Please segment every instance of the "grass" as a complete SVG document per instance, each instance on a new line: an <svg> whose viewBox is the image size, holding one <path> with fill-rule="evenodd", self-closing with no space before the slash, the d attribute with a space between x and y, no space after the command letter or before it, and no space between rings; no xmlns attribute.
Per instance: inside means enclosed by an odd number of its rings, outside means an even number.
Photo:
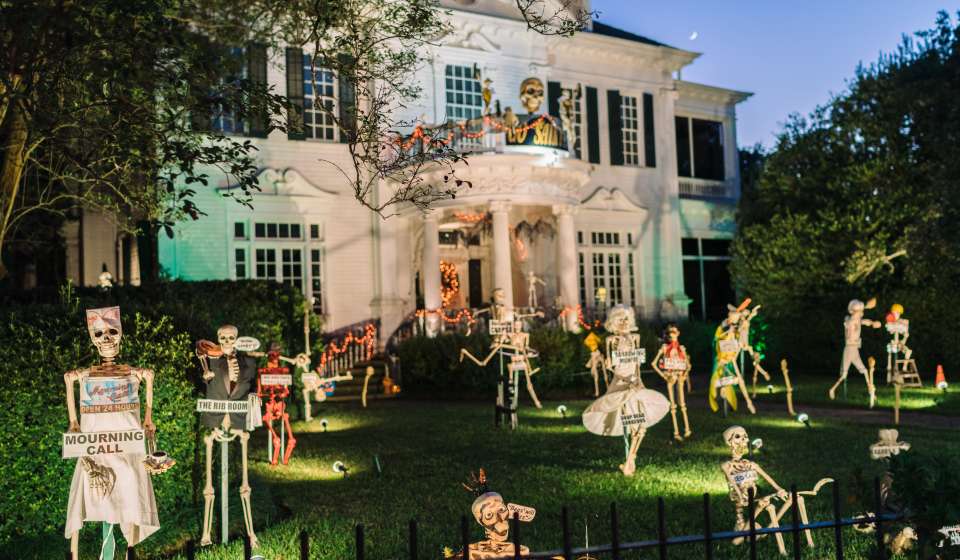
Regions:
<svg viewBox="0 0 960 560"><path fill-rule="evenodd" d="M289 466L273 467L266 463L266 436L262 429L252 439L254 516L263 556L269 560L298 560L298 533L305 528L311 536L311 559L353 559L354 529L359 522L365 526L368 558L407 558L406 530L411 518L419 521L420 558L439 558L444 545L458 550L460 515L468 514L472 498L460 485L472 470L485 467L493 487L508 501L537 508L537 518L522 527L522 541L536 551L561 548L560 509L569 506L575 546L584 546L588 530L590 544L609 543L609 504L619 503L622 542L656 538L656 498L666 499L667 532L672 535L702 533L702 494L711 493L714 531L733 529L733 511L719 465L728 455L720 434L732 424L742 424L753 438L761 437L765 444L755 459L784 487L795 482L802 491L824 476L837 478L845 495L851 491L856 474L862 471L868 479L882 472L882 465L869 459L868 446L877 439L877 427L841 421L817 421L812 429L802 426L760 395L761 416L735 414L725 420L698 404L690 413L694 437L682 444L672 442L669 416L649 431L639 451L637 476L625 479L616 468L623 458L622 440L591 435L580 425L580 414L590 401L567 401L567 418L561 418L555 410L558 401L544 403L544 409L521 408L520 429L514 432L492 428L492 402L374 401L367 410L354 403L322 405L319 416L329 419L328 432L323 432L318 421L294 423L298 445ZM160 512L165 533L150 538L138 558L168 557L172 548L181 547L187 530L196 536L201 520ZM936 447L946 453L960 453L960 442L937 430L903 427L900 438L918 447ZM214 545L198 552L201 560L234 560L241 557L242 544L238 538L226 546ZM865 558L872 538L845 529L847 558ZM830 486L808 504L812 521L828 519L831 514ZM804 551L804 558L833 557L832 531L815 532L816 549ZM670 558L702 558L702 544L670 547ZM717 543L716 558L747 558L747 547ZM760 541L760 558L777 557L773 538ZM239 536L242 520L239 508L232 507L233 537ZM338 459L350 467L346 479L330 467ZM862 506L844 502L845 516L861 512ZM627 558L655 558L655 551L629 554ZM63 558L60 545L41 558ZM472 536L479 541L482 530L470 519ZM382 475L374 467L374 454L381 460ZM232 487L231 506L238 506L236 489ZM705 395L693 393L691 401L704 401ZM88 524L87 543L94 534Z"/></svg>

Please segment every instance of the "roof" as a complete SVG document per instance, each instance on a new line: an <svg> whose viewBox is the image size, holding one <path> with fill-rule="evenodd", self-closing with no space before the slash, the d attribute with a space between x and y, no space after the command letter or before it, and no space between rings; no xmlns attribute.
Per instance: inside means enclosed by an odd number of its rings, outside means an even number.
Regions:
<svg viewBox="0 0 960 560"><path fill-rule="evenodd" d="M641 43L654 46L658 46L670 48L675 48L665 44L643 36L639 35L596 21L592 21L592 29L588 30L598 35L602 35Z"/></svg>

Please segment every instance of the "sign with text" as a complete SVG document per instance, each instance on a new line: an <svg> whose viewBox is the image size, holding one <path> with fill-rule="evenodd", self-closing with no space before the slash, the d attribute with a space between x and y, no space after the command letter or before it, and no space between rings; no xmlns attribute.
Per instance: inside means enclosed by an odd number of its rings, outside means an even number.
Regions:
<svg viewBox="0 0 960 560"><path fill-rule="evenodd" d="M248 400L241 400L235 401L225 400L197 399L196 411L202 413L247 413L250 405Z"/></svg>
<svg viewBox="0 0 960 560"><path fill-rule="evenodd" d="M240 351L249 352L255 351L260 348L261 344L259 340L253 337L247 336L243 336L236 339L235 344L235 348Z"/></svg>
<svg viewBox="0 0 960 560"><path fill-rule="evenodd" d="M303 373L301 378L304 385L309 387L318 385L320 381L319 375L315 373Z"/></svg>
<svg viewBox="0 0 960 560"><path fill-rule="evenodd" d="M724 353L735 353L739 352L740 347L738 341L733 338L728 339L721 339L718 344L719 352Z"/></svg>
<svg viewBox="0 0 960 560"><path fill-rule="evenodd" d="M683 371L687 369L687 364L686 360L682 358L672 357L665 357L662 362L664 370L675 371Z"/></svg>
<svg viewBox="0 0 960 560"><path fill-rule="evenodd" d="M63 434L63 448L62 455L64 459L70 458L89 457L101 455L132 454L145 455L145 447L144 430L140 429L102 432L69 432Z"/></svg>
<svg viewBox="0 0 960 560"><path fill-rule="evenodd" d="M753 482L757 480L757 474L755 470L750 469L745 471L739 472L732 475L733 480L738 486L742 486L749 482Z"/></svg>
<svg viewBox="0 0 960 560"><path fill-rule="evenodd" d="M725 377L720 377L717 381L716 386L719 387L729 386L734 385L738 385L739 381L738 377L734 376L727 376Z"/></svg>
<svg viewBox="0 0 960 560"><path fill-rule="evenodd" d="M498 335L509 334L512 330L512 324L510 321L490 320L488 324L489 335Z"/></svg>
<svg viewBox="0 0 960 560"><path fill-rule="evenodd" d="M642 364L645 362L646 352L644 348L636 349L621 351L615 350L611 352L611 361L614 366L622 364Z"/></svg>
<svg viewBox="0 0 960 560"><path fill-rule="evenodd" d="M641 425L645 423L645 415L642 411L634 414L621 414L621 421L624 427L628 427L632 426Z"/></svg>
<svg viewBox="0 0 960 560"><path fill-rule="evenodd" d="M508 511L511 516L515 516L520 522L529 522L534 519L536 512L534 508L511 503L507 503L507 507Z"/></svg>
<svg viewBox="0 0 960 560"><path fill-rule="evenodd" d="M885 323L885 327L888 332L892 334L906 334L908 331L908 323L901 321L896 321L892 322Z"/></svg>
<svg viewBox="0 0 960 560"><path fill-rule="evenodd" d="M262 374L260 377L261 384L265 385L288 386L292 385L292 374Z"/></svg>
<svg viewBox="0 0 960 560"><path fill-rule="evenodd" d="M891 457L891 456L899 454L901 450L904 450L904 445L899 442L895 444L874 444L870 446L871 459L877 460Z"/></svg>
<svg viewBox="0 0 960 560"><path fill-rule="evenodd" d="M956 525L952 526L945 526L937 531L944 535L944 539L949 541L950 546L960 546L960 525ZM943 542L941 542L939 547L943 548Z"/></svg>
<svg viewBox="0 0 960 560"><path fill-rule="evenodd" d="M509 370L514 372L519 371L526 371L526 365L521 361L516 361L509 364Z"/></svg>

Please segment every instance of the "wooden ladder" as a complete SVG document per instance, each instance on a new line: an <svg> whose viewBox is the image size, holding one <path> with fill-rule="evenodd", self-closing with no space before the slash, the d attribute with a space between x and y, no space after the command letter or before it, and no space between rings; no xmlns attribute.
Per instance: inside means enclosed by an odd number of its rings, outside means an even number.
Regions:
<svg viewBox="0 0 960 560"><path fill-rule="evenodd" d="M908 387L922 387L922 382L914 359L899 359L895 360L896 373L902 381L903 386Z"/></svg>

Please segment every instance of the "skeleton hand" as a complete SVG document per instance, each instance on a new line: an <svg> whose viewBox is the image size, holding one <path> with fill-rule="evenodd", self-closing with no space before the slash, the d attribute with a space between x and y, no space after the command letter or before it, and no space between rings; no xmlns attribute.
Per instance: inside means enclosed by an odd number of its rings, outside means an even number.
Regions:
<svg viewBox="0 0 960 560"><path fill-rule="evenodd" d="M143 427L144 431L148 434L152 434L156 432L156 427L153 421L149 418L145 418L143 423Z"/></svg>
<svg viewBox="0 0 960 560"><path fill-rule="evenodd" d="M71 432L79 432L81 431L79 423L76 421L71 421L69 424L68 431Z"/></svg>
<svg viewBox="0 0 960 560"><path fill-rule="evenodd" d="M88 474L91 488L100 498L105 497L112 492L116 481L116 475L113 469L97 463L88 457L81 458L83 467Z"/></svg>
<svg viewBox="0 0 960 560"><path fill-rule="evenodd" d="M783 500L787 500L789 496L789 493L785 490L781 488L777 490L777 497L778 497Z"/></svg>

